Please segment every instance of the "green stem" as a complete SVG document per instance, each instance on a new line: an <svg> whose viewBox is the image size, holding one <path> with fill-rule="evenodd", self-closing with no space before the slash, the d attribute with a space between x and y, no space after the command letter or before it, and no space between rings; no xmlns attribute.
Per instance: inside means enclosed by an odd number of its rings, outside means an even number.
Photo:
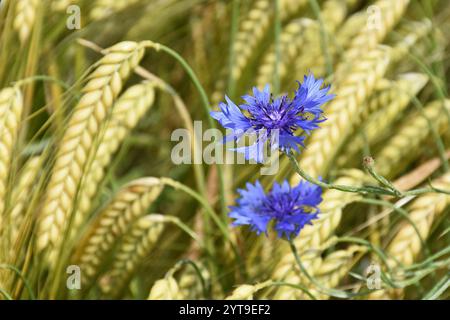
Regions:
<svg viewBox="0 0 450 320"><path fill-rule="evenodd" d="M294 284L286 282L278 281L280 282L273 282L267 287L272 286L285 286L294 288L300 290L313 300L317 300L317 299L305 286L298 284Z"/></svg>
<svg viewBox="0 0 450 320"><path fill-rule="evenodd" d="M330 184L314 178L308 174L300 167L298 162L292 154L287 154L287 155L294 166L294 168L298 174L306 180L314 184L326 189L333 189L345 192L367 194L373 193L377 194L392 195L396 195L390 190L386 189L372 186L368 187L360 187L341 185Z"/></svg>
<svg viewBox="0 0 450 320"><path fill-rule="evenodd" d="M346 291L327 288L320 283L308 273L301 260L298 254L297 248L295 246L294 241L290 239L289 244L292 252L294 256L295 260L301 271L307 278L311 282L316 286L318 291L322 293L333 297L340 298L346 298L363 295L365 295L368 293L357 293L355 294L346 292Z"/></svg>
<svg viewBox="0 0 450 320"><path fill-rule="evenodd" d="M426 121L428 125L431 134L435 142L439 156L445 172L449 171L449 166L446 154L445 146L433 122L427 117L426 113L422 104L418 98L412 95L411 101L418 110L419 112ZM445 105L445 101L443 101L442 109L447 110L447 108ZM449 119L449 125L450 123L450 117Z"/></svg>
<svg viewBox="0 0 450 320"><path fill-rule="evenodd" d="M204 89L192 68L190 66L182 56L172 49L164 45L150 41L151 40L147 40L142 42L142 46L149 47L157 51L162 51L168 54L178 61L186 71L200 95L200 96L204 110L205 111L208 123L211 128L215 129L216 127L215 123L210 115L210 104L206 93ZM221 165L217 164L216 163L218 172L220 188L220 205L224 216L226 216L228 211L226 204L225 189L224 182L223 169Z"/></svg>
<svg viewBox="0 0 450 320"><path fill-rule="evenodd" d="M202 274L200 269L195 262L189 259L183 259L179 261L178 260L177 265L184 265L186 264L192 266L197 276L200 280L204 297L208 299L210 298L210 290L209 285L207 288L206 282Z"/></svg>
<svg viewBox="0 0 450 320"><path fill-rule="evenodd" d="M356 187L354 186L338 185L327 183L319 180L312 177L308 174L300 167L298 162L295 158L293 154L286 153L294 167L295 171L303 178L307 181L319 186L325 189L333 189L345 192L355 193L359 193L365 195L369 194L388 195L396 197L404 197L414 195L418 195L426 193L433 193L431 192L439 193L450 194L450 191L437 188L431 186L428 188L421 188L408 191L404 192L396 191L395 192L390 189L381 187L373 186Z"/></svg>
<svg viewBox="0 0 450 320"><path fill-rule="evenodd" d="M328 76L332 74L333 72L333 66L331 55L328 48L328 37L327 32L325 28L325 24L322 18L320 7L316 0L309 0L309 3L316 17L319 22L320 30L320 39L321 47L325 57L326 61L327 74Z"/></svg>
<svg viewBox="0 0 450 320"><path fill-rule="evenodd" d="M229 242L234 253L242 274L245 274L245 270L243 262L235 243L234 243L229 234L228 229L224 223L220 219L213 209L205 199L199 194L192 189L183 184L169 178L164 177L159 180L164 184L170 186L177 190L181 190L191 196L198 201L204 207L205 211L209 216L216 224L223 235ZM212 252L211 248L207 248Z"/></svg>
<svg viewBox="0 0 450 320"><path fill-rule="evenodd" d="M376 199L372 199L362 198L364 199L355 200L358 202L370 204L374 205L378 205L388 207L397 212L405 219L409 222L415 231L421 243L421 247L424 248L427 257L429 257L431 253L430 252L426 243L420 233L416 225L409 216L407 211L403 209L388 201L385 201Z"/></svg>
<svg viewBox="0 0 450 320"><path fill-rule="evenodd" d="M0 264L0 269L8 269L14 271L20 278L23 282L29 294L31 300L35 300L36 298L27 279L24 276L20 270L16 267L12 265L8 264Z"/></svg>
<svg viewBox="0 0 450 320"><path fill-rule="evenodd" d="M280 84L279 65L281 58L280 33L281 35L281 26L280 7L279 0L275 0L275 20L274 27L275 49L275 68L273 78L273 91L274 95L277 95L280 91Z"/></svg>
<svg viewBox="0 0 450 320"><path fill-rule="evenodd" d="M372 158L368 156L369 157L365 157L363 163L364 167L369 173L372 177L382 185L386 187L398 196L400 196L401 192L389 181L384 177L378 174L374 169L373 163L373 159Z"/></svg>
<svg viewBox="0 0 450 320"><path fill-rule="evenodd" d="M232 16L231 25L230 38L229 55L228 68L229 72L228 79L228 95L233 99L235 92L235 85L236 83L235 78L232 74L232 69L235 62L235 58L236 56L234 48L235 46L235 41L236 35L238 31L239 13L240 0L233 0L232 9Z"/></svg>

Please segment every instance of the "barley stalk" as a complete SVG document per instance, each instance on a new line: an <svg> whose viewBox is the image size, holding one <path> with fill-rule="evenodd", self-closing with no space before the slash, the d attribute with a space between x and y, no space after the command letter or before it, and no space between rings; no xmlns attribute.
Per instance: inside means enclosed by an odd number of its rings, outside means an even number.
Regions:
<svg viewBox="0 0 450 320"><path fill-rule="evenodd" d="M138 0L96 0L92 9L90 12L90 18L93 20L98 20L114 14L138 2Z"/></svg>
<svg viewBox="0 0 450 320"><path fill-rule="evenodd" d="M407 166L413 158L417 156L423 143L430 135L431 130L428 121L436 127L438 131L442 131L448 128L448 123L447 118L443 116L444 108L450 109L450 101L446 100L444 101L435 101L430 103L424 107L424 114L417 112L411 115L405 119L391 139L386 142L381 150L375 155L377 172L382 175L388 177L393 177Z"/></svg>
<svg viewBox="0 0 450 320"><path fill-rule="evenodd" d="M361 105L370 95L374 89L377 82L382 76L386 69L388 60L386 48L379 48L369 52L363 57L355 62L352 70L345 79L334 88L334 92L336 96L325 108L325 115L328 119L321 125L321 129L314 132L307 140L308 148L300 155L300 164L305 171L312 176L317 176L325 174L331 162L336 156L341 145L351 132L363 111ZM290 181L295 185L300 179L298 175L294 175Z"/></svg>
<svg viewBox="0 0 450 320"><path fill-rule="evenodd" d="M226 297L225 300L253 300L253 297L256 292L272 284L272 280L267 280L269 281L262 282L254 285L244 284L240 285L236 288L233 290L232 294Z"/></svg>
<svg viewBox="0 0 450 320"><path fill-rule="evenodd" d="M271 2L267 0L258 0L248 14L246 18L244 18L241 24L240 29L236 37L236 42L234 45L236 59L231 72L232 78L239 79L243 70L247 64L249 59L252 55L253 51L264 36L267 30L270 25L270 21L272 17L273 11L271 7ZM280 3L280 11L281 19L285 19L292 13L298 10L302 6L307 2L304 0L282 0Z"/></svg>
<svg viewBox="0 0 450 320"><path fill-rule="evenodd" d="M364 112L361 115L361 122L365 122L360 130L365 134L365 137L357 136L350 140L337 160L337 167L347 166L348 167L355 163L356 156L362 149L366 140L369 146L384 138L383 133L388 132L393 122L401 116L404 110L409 104L412 98L424 87L428 80L426 75L418 73L408 73L398 76L398 80L392 81L388 80L384 81L385 85L374 93L363 108Z"/></svg>
<svg viewBox="0 0 450 320"><path fill-rule="evenodd" d="M317 65L324 66L323 56L318 57L315 53L320 53L320 44L318 40L321 36L319 23L314 20L304 18L295 20L288 24L283 30L280 36L280 43L281 59L278 63L278 70L280 79L282 79L287 75L292 63L299 70L307 69L313 71L317 77L318 73L312 65L317 66ZM328 0L324 5L321 14L323 20L326 33L332 33L344 20L347 9L347 5L346 1L340 0ZM258 72L257 83L258 87L263 87L266 83L271 83L277 62L277 58L274 44L264 58ZM311 62L311 55L315 60L313 65ZM300 72L295 73L300 75Z"/></svg>
<svg viewBox="0 0 450 320"><path fill-rule="evenodd" d="M20 41L23 45L27 41L30 35L34 25L36 17L36 13L37 9L40 4L40 0L17 0L16 7L16 13L13 25L14 25L14 28L18 33Z"/></svg>
<svg viewBox="0 0 450 320"><path fill-rule="evenodd" d="M367 17L365 12L360 11L347 18L341 27L337 30L336 35L336 44L339 50L345 51L348 47L350 45L351 41L364 26L367 22Z"/></svg>
<svg viewBox="0 0 450 320"><path fill-rule="evenodd" d="M422 243L421 239L425 240L429 235L432 225L450 204L450 195L441 193L434 193L421 195L412 202L409 208L409 217L412 223L404 222L386 249L386 255L391 258L388 262L392 268L411 265L419 254L422 248ZM370 298L375 299L400 297L402 290L380 290L371 294ZM446 189L450 188L450 173L447 173L439 178L432 181L432 185L437 188ZM411 225L414 224L416 228Z"/></svg>
<svg viewBox="0 0 450 320"><path fill-rule="evenodd" d="M37 235L37 248L38 252L49 249L50 261L54 260L54 255L58 253L64 232L71 216L75 204L80 183L87 168L99 127L107 116L115 100L122 88L123 82L138 64L144 53L143 47L136 42L121 42L106 50L106 55L98 62L96 70L89 76L89 80L83 89L83 96L75 107L57 152L55 163L47 189L47 193L39 219Z"/></svg>
<svg viewBox="0 0 450 320"><path fill-rule="evenodd" d="M307 282L307 279L301 273L294 261L293 257L287 253L286 253L281 260L274 273L271 279L277 280L281 280L287 283L294 284L303 284ZM322 262L322 258L318 252L307 253L302 256L304 261L302 262L304 266L307 270L318 270ZM278 287L271 298L278 300L288 300L295 299L299 293L297 291L299 290L286 286Z"/></svg>
<svg viewBox="0 0 450 320"><path fill-rule="evenodd" d="M111 269L101 280L101 289L104 294L111 297L117 297L128 283L131 277L136 271L139 266L152 250L163 230L164 224L167 222L162 215L154 214L142 217L133 224L121 243L118 248L115 254Z"/></svg>
<svg viewBox="0 0 450 320"><path fill-rule="evenodd" d="M66 11L69 6L75 3L75 0L53 0L51 4L52 11L53 10L57 12Z"/></svg>
<svg viewBox="0 0 450 320"><path fill-rule="evenodd" d="M378 44L382 41L387 34L395 25L402 16L409 3L409 0L400 0L396 1L386 0L377 0L368 10L367 22L364 26L352 40L348 48L344 53L341 63L343 67L347 63L352 63L363 54L369 50L376 48Z"/></svg>
<svg viewBox="0 0 450 320"><path fill-rule="evenodd" d="M176 280L171 276L169 276L162 279L156 281L152 287L149 295L147 300L179 300L183 298L182 293Z"/></svg>
<svg viewBox="0 0 450 320"><path fill-rule="evenodd" d="M103 135L100 139L91 167L85 174L85 179L79 193L78 200L79 202L75 212L73 229L71 227L71 232L76 233L80 227L87 219L87 215L92 208L92 201L97 191L97 188L103 177L112 157L131 130L136 126L139 121L153 105L154 99L154 83L146 81L129 88L119 97L112 110L111 117L102 126Z"/></svg>
<svg viewBox="0 0 450 320"><path fill-rule="evenodd" d="M343 209L349 204L362 198L362 195L351 193L343 193L337 190L327 190L323 195L323 200L319 207L320 213L317 220L311 225L306 225L294 242L300 254L307 253L308 255L303 258L306 267L311 274L315 275L316 270L319 270L323 260L317 255L322 251L321 249L339 224L341 220ZM275 269L272 278L275 279L285 279L285 281L293 283L300 283L302 279L295 270L295 261L293 255L285 245L282 249L285 254L278 265ZM335 182L339 184L360 186L369 179L363 172L356 170L349 170L346 175L340 178ZM282 287L277 290L275 298L280 299L292 298L297 290L287 287Z"/></svg>
<svg viewBox="0 0 450 320"><path fill-rule="evenodd" d="M0 175L0 261L9 261L8 253L10 252L10 241L8 232L6 222L10 223L9 213L7 214L8 197L11 174L11 170L15 145L17 139L23 106L23 101L22 94L17 87L9 87L0 90ZM5 284L6 270L0 270L0 284Z"/></svg>
<svg viewBox="0 0 450 320"><path fill-rule="evenodd" d="M278 70L280 79L283 79L289 72L290 63L299 53L306 44L307 35L312 33L315 35L319 28L316 21L309 19L300 19L292 22L286 26L280 36L280 51L282 52L281 59L278 63ZM277 56L273 45L264 57L258 72L258 76L256 81L258 86L262 88L267 84L272 82L277 62Z"/></svg>
<svg viewBox="0 0 450 320"><path fill-rule="evenodd" d="M25 217L24 216L29 199L30 195L32 192L33 185L36 181L39 175L39 170L42 169L42 156L33 156L26 162L21 170L17 185L13 190L10 202L14 204L11 211L12 233L12 237L13 241L16 239L20 229L23 221Z"/></svg>
<svg viewBox="0 0 450 320"><path fill-rule="evenodd" d="M89 229L78 247L74 257L75 263L79 265L82 270L84 275L82 280L84 285L90 285L92 280L98 273L103 262L118 240L127 232L129 225L134 223L138 219L145 214L146 210L154 201L159 195L162 190L162 185L159 179L149 177L135 180L126 185L120 190L106 207L102 210L91 224Z"/></svg>
<svg viewBox="0 0 450 320"><path fill-rule="evenodd" d="M195 270L191 267L185 267L181 272L178 283L180 292L183 299L198 299L205 298L202 286L200 281L199 276ZM205 268L203 264L198 265L202 276L205 282L210 282L210 275L209 270Z"/></svg>
<svg viewBox="0 0 450 320"><path fill-rule="evenodd" d="M326 72L326 55L322 52L323 50L320 39L323 37L328 37L327 45L330 57L335 56L336 46L332 36L338 28L343 22L347 13L347 10L352 8L358 1L334 0L328 0L323 4L323 8L321 12L321 19L323 22L323 32L326 34L321 34L322 30L318 21L314 21L314 24L309 25L310 30L306 30L303 35L305 38L305 43L299 55L296 55L294 62L295 70L294 74L296 79L300 78L306 73L311 72L316 76L323 76Z"/></svg>
<svg viewBox="0 0 450 320"><path fill-rule="evenodd" d="M416 226L422 239L426 239L428 237L432 224L450 203L450 196L442 193L434 193L432 194L426 194L419 197L413 202L409 208L409 216L411 220ZM409 265L413 263L415 258L420 252L422 243L411 223L405 222L403 226L398 232L387 248L387 253L395 258L396 263L405 265ZM450 174L448 173L431 183L434 187L446 190L450 187Z"/></svg>
<svg viewBox="0 0 450 320"><path fill-rule="evenodd" d="M398 29L398 35L392 37L392 44L390 44L393 48L391 56L391 63L394 65L401 61L408 53L411 49L415 47L420 41L422 39L432 31L432 22L428 19L424 19L420 21L405 22L401 24Z"/></svg>
<svg viewBox="0 0 450 320"><path fill-rule="evenodd" d="M366 248L357 245L353 245L344 250L338 250L331 253L323 259L320 267L316 270L314 275L317 281L326 288L335 288L341 282L342 278L348 275L354 264L356 256L366 251ZM310 292L318 299L327 299L330 297L318 289L314 288L314 284L310 284L311 290ZM297 293L297 299L309 299L309 297L303 293Z"/></svg>
<svg viewBox="0 0 450 320"><path fill-rule="evenodd" d="M268 0L257 0L247 15L243 18L239 28L233 48L234 52L235 60L231 70L229 70L232 79L237 80L239 79L258 45L267 33L274 13L272 6L272 2ZM280 17L282 20L286 19L307 3L307 0L280 0ZM211 100L214 105L218 103L223 97L223 93L226 86L224 79L220 79L216 83L213 95ZM220 74L225 75L224 70Z"/></svg>
<svg viewBox="0 0 450 320"><path fill-rule="evenodd" d="M238 79L257 45L261 40L269 27L271 16L270 11L272 13L270 1L266 0L257 0L247 15L243 18L238 30L233 48L235 59L232 69L227 71L230 72L233 79ZM214 92L212 96L212 102L215 106L223 97L223 93L226 86L226 82L223 78L216 81ZM225 69L221 71L221 75L226 75Z"/></svg>
<svg viewBox="0 0 450 320"><path fill-rule="evenodd" d="M11 165L11 161L13 161L13 154L14 148L18 134L20 120L23 107L23 100L22 95L19 89L15 87L8 87L10 88L5 88L0 91L0 131L1 135L0 144L0 234L3 226L1 219L5 216L7 193L7 187L10 176Z"/></svg>

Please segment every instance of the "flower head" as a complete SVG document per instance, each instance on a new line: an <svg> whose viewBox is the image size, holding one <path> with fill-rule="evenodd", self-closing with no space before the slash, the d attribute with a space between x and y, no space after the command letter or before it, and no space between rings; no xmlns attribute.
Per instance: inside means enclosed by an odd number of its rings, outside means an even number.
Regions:
<svg viewBox="0 0 450 320"><path fill-rule="evenodd" d="M227 136L226 141L240 138L245 135L256 135L256 140L253 145L232 149L238 152L244 153L247 160L252 159L262 163L264 159L263 153L266 142L270 143L271 149L279 149L286 152L291 150L300 151L298 146L303 146L304 135L295 135L299 128L306 134L319 127L319 123L324 122L322 105L332 99L334 95L328 94L330 87L321 88L323 79L315 79L313 75L304 76L303 84L299 82L299 88L295 93L295 97L291 99L285 95L274 99L267 84L263 91L253 88L253 96L247 95L242 98L246 103L238 106L225 96L226 103L219 103L220 111L211 112L211 116L218 121L225 128L231 130L231 134Z"/></svg>
<svg viewBox="0 0 450 320"><path fill-rule="evenodd" d="M319 211L318 206L322 200L321 196L322 192L320 187L305 181L300 182L296 187L291 187L286 180L281 184L275 183L271 191L266 194L258 180L254 185L250 183L246 184L247 189L237 189L241 197L237 201L237 206L231 207L230 217L234 219L233 226L248 225L258 234L267 232L268 225L270 221L274 220L274 228L277 232L280 238L284 236L288 239L299 234L302 228L307 224L311 224L312 220L317 218Z"/></svg>

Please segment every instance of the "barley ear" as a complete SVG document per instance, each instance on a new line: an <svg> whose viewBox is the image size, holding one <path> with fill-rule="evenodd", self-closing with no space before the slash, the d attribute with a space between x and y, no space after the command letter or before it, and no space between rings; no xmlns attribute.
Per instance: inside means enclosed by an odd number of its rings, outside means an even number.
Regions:
<svg viewBox="0 0 450 320"><path fill-rule="evenodd" d="M312 275L315 275L316 271L321 269L322 261L320 254L324 247L328 247L327 242L332 236L341 220L343 209L348 205L357 200L362 198L362 195L351 193L343 193L337 190L326 190L323 195L323 200L319 207L321 212L314 224L306 226L294 241L295 244L301 254L306 254L303 259L305 264ZM296 284L300 283L306 279L300 277L298 272L295 268L296 263L292 254L287 246L283 246L283 251L284 255L275 269L272 278L287 281ZM346 175L336 180L336 183L340 184L360 186L368 181L368 177L362 172L358 170L348 170ZM282 299L291 298L297 294L295 289L287 287L279 287L275 295L275 299Z"/></svg>
<svg viewBox="0 0 450 320"><path fill-rule="evenodd" d="M408 266L413 264L422 249L422 240L426 240L430 233L432 225L438 218L450 205L450 195L441 193L432 193L419 196L411 204L408 209L411 223L407 222L403 223L386 249L386 255L391 258L388 262L391 268ZM402 298L403 290L387 289L389 290L380 290L371 294L369 298L373 299ZM446 190L450 189L450 174L448 173L432 181L434 187Z"/></svg>
<svg viewBox="0 0 450 320"><path fill-rule="evenodd" d="M300 156L300 162L304 170L314 177L326 174L332 160L336 157L341 145L352 131L360 116L363 111L361 106L374 90L377 82L380 80L386 70L389 59L389 48L384 47L380 47L369 52L354 63L351 71L343 78L332 89L336 96L325 108L325 115L328 119L321 125L321 129L314 132L307 140L308 146ZM291 183L296 184L300 179L298 175L294 175L291 179Z"/></svg>
<svg viewBox="0 0 450 320"><path fill-rule="evenodd" d="M152 250L156 244L164 228L164 224L168 221L162 215L152 214L140 218L132 225L115 253L111 269L104 275L100 281L103 294L110 297L115 298L119 297L135 272Z"/></svg>
<svg viewBox="0 0 450 320"><path fill-rule="evenodd" d="M75 107L59 146L47 190L42 209L39 216L36 245L38 253L46 250L49 254L49 262L54 261L59 252L67 226L69 225L77 198L79 187L84 175L89 168L90 158L100 126L108 115L113 104L120 92L124 81L138 64L144 53L144 49L140 44L133 42L121 42L105 50L105 56L97 63L96 68L89 77L89 81L82 90L83 95Z"/></svg>
<svg viewBox="0 0 450 320"><path fill-rule="evenodd" d="M90 227L82 239L80 244L77 248L73 258L74 263L79 265L82 270L84 275L82 281L85 286L90 286L99 272L102 265L110 252L134 222L145 214L146 210L155 200L159 195L163 187L159 179L149 177L135 180L126 185L119 191L105 208L101 211L90 225Z"/></svg>
<svg viewBox="0 0 450 320"><path fill-rule="evenodd" d="M17 0L16 7L16 13L15 18L13 24L14 28L18 33L20 41L23 45L27 41L30 35L34 25L36 17L36 12L41 0Z"/></svg>
<svg viewBox="0 0 450 320"><path fill-rule="evenodd" d="M400 172L419 155L422 144L431 134L430 124L434 126L438 132L444 132L448 127L448 122L445 116L441 116L445 109L450 110L450 100L442 101L438 100L429 103L423 108L423 112L415 112L401 122L400 126L389 140L385 142L383 148L375 155L377 172L382 175L391 178L396 176Z"/></svg>
<svg viewBox="0 0 450 320"><path fill-rule="evenodd" d="M7 193L7 187L10 177L11 165L11 161L13 161L13 154L14 148L18 134L19 127L23 106L23 99L22 94L18 88L14 87L11 87L0 90L0 132L1 136L0 143L0 234L2 229L2 220L5 216Z"/></svg>
<svg viewBox="0 0 450 320"><path fill-rule="evenodd" d="M11 165L13 160L14 149L18 134L19 127L23 106L23 101L22 94L18 88L14 87L0 89L0 179L0 261L9 261L9 256L11 244L6 228L11 220L8 211L9 202L7 198L11 197L8 193L11 176ZM8 271L4 270L0 270L0 284L4 285L6 282L5 276Z"/></svg>
<svg viewBox="0 0 450 320"><path fill-rule="evenodd" d="M181 292L176 280L171 276L169 276L162 279L156 281L152 287L149 295L147 300L178 300L182 298Z"/></svg>
<svg viewBox="0 0 450 320"><path fill-rule="evenodd" d="M87 221L88 215L92 208L94 198L97 192L98 186L102 180L114 154L130 132L135 127L139 121L153 105L155 94L154 90L155 86L153 82L145 81L127 89L118 99L116 103L114 104L110 118L103 123L100 131L102 132L98 142L98 147L93 158L91 166L84 175L84 180L80 189L78 197L78 206L75 211L73 225L71 229L72 237L76 236L83 224Z"/></svg>

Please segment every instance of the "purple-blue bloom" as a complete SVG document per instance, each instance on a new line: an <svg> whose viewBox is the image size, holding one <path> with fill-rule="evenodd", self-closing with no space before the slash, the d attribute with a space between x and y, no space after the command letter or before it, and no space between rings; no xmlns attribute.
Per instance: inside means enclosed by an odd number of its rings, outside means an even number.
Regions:
<svg viewBox="0 0 450 320"><path fill-rule="evenodd" d="M231 211L228 215L234 219L233 226L244 225L249 225L252 231L254 231L258 234L267 232L269 222L274 220L274 228L281 239L284 235L287 239L297 236L303 227L307 224L311 224L312 220L317 218L319 211L318 206L322 200L322 189L318 186L306 181L302 181L295 187L291 187L286 180L281 184L275 183L271 191L266 194L258 180L254 185L250 183L246 184L247 189L237 189L240 196L237 201L237 205L230 207Z"/></svg>
<svg viewBox="0 0 450 320"><path fill-rule="evenodd" d="M266 85L263 91L259 91L255 86L253 90L253 95L242 96L246 103L239 106L235 104L226 96L226 103L219 103L220 111L211 111L211 116L218 121L225 128L231 130L231 134L226 137L225 141L237 140L246 135L256 135L256 140L253 145L231 149L244 154L247 160L253 159L261 164L264 160L264 150L266 142L269 142L272 150L277 149L286 152L293 150L300 152L299 146L303 146L304 136L295 134L298 129L309 135L312 130L319 128L319 123L324 121L322 105L334 98L334 95L328 94L330 87L321 88L324 79L317 79L311 74L304 77L303 83L299 82L299 87L292 100L285 95L274 99L270 92L269 85Z"/></svg>

